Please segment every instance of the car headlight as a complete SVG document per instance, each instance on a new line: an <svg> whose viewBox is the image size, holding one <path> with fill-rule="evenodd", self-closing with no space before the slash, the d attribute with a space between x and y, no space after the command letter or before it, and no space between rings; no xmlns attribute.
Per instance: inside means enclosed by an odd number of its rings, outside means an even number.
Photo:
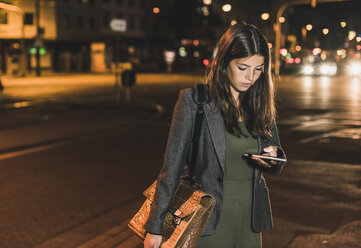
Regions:
<svg viewBox="0 0 361 248"><path fill-rule="evenodd" d="M312 66L310 65L306 65L303 70L303 72L307 75L311 75L312 74L314 70Z"/></svg>
<svg viewBox="0 0 361 248"><path fill-rule="evenodd" d="M351 64L348 68L348 71L350 75L355 76L360 75L361 73L361 64L359 63L355 63Z"/></svg>
<svg viewBox="0 0 361 248"><path fill-rule="evenodd" d="M330 70L330 69L329 65L322 65L320 68L320 70L321 74L325 75L329 75L328 74Z"/></svg>
<svg viewBox="0 0 361 248"><path fill-rule="evenodd" d="M337 66L335 65L331 65L330 68L329 75L336 75L337 71Z"/></svg>
<svg viewBox="0 0 361 248"><path fill-rule="evenodd" d="M320 67L320 71L322 75L326 75L331 76L335 75L337 72L337 66L333 64L324 64Z"/></svg>

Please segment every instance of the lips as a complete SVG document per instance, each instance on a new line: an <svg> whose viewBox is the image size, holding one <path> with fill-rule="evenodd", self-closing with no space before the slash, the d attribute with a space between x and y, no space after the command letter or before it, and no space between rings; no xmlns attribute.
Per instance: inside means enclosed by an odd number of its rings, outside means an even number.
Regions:
<svg viewBox="0 0 361 248"><path fill-rule="evenodd" d="M249 87L253 84L249 83L241 83L241 86L245 87Z"/></svg>

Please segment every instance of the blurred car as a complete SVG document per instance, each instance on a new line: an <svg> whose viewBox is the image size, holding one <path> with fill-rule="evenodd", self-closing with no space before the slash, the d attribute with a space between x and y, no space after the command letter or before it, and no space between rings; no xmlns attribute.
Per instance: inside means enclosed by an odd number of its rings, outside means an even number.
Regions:
<svg viewBox="0 0 361 248"><path fill-rule="evenodd" d="M361 61L359 60L350 60L346 66L346 70L347 74L353 77L361 77Z"/></svg>
<svg viewBox="0 0 361 248"><path fill-rule="evenodd" d="M302 69L302 73L303 75L312 76L335 76L337 73L338 68L336 63L331 61L322 61L318 62L305 64L304 65Z"/></svg>

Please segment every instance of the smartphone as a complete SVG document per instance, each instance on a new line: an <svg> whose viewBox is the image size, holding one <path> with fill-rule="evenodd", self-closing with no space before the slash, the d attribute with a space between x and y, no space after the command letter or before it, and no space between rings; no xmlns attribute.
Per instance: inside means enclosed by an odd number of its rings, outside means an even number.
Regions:
<svg viewBox="0 0 361 248"><path fill-rule="evenodd" d="M263 159L270 160L279 161L286 162L286 159L274 157L261 155L253 154L246 153L246 154L241 155L245 157L251 158L252 156L255 157Z"/></svg>

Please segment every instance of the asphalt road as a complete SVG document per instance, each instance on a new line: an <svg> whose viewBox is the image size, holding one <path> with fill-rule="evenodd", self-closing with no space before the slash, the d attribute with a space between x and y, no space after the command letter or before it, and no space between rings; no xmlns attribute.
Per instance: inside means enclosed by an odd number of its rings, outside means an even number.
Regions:
<svg viewBox="0 0 361 248"><path fill-rule="evenodd" d="M155 178L160 168L172 111L179 89L189 86L200 79L197 75L166 75L142 75L138 78L140 82L132 91L132 102L124 102L124 91L121 91L121 102L115 102L113 77L88 75L20 79L4 78L5 90L0 100L0 169L0 247L76 247L119 225L120 234L112 247L134 247L125 242L123 227L142 201L141 193ZM343 77L327 78L320 77L310 78L288 76L278 83L278 122L282 144L287 153L289 161L282 175L266 175L270 191L276 228L263 234L264 248L329 247L358 247L361 228L355 228L361 220L361 153L361 80ZM339 241L347 232L353 235Z"/></svg>

